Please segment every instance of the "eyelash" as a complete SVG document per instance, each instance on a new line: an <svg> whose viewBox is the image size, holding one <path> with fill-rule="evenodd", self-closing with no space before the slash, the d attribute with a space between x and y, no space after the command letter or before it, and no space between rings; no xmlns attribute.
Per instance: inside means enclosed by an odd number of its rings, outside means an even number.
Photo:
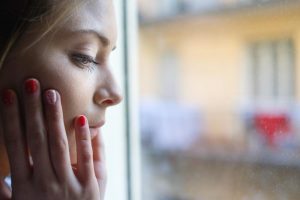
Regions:
<svg viewBox="0 0 300 200"><path fill-rule="evenodd" d="M81 68L86 68L91 71L91 70L95 68L95 65L99 65L99 63L92 57L91 56L79 53L75 53L71 55L72 60L80 65Z"/></svg>

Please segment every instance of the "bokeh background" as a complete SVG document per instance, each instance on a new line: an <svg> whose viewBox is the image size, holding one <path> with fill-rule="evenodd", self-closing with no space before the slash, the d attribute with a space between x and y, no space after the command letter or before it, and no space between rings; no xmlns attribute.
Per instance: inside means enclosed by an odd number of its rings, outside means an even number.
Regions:
<svg viewBox="0 0 300 200"><path fill-rule="evenodd" d="M139 33L139 79L140 107L139 111L142 149L142 172L143 200L300 200L300 78L300 0L138 0Z"/></svg>

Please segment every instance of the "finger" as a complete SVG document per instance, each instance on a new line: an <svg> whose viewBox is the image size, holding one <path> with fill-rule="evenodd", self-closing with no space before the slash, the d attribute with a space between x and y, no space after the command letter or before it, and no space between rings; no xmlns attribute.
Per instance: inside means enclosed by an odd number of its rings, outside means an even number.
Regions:
<svg viewBox="0 0 300 200"><path fill-rule="evenodd" d="M40 86L37 80L33 79L29 79L25 81L24 93L25 119L27 141L31 155L32 156L34 177L38 179L43 179L43 181L48 181L53 175L52 167L50 161L48 148L47 135L46 129L44 124L44 120L42 109L42 105L40 91Z"/></svg>
<svg viewBox="0 0 300 200"><path fill-rule="evenodd" d="M49 143L49 147L51 159L51 162L54 168L56 176L60 181L64 182L72 177L73 174L70 160L69 151L69 147L63 119L63 113L61 103L60 95L54 90L47 90L44 94L45 109L45 113L47 125Z"/></svg>
<svg viewBox="0 0 300 200"><path fill-rule="evenodd" d="M11 191L4 181L2 179L0 182L0 199L3 200L9 200L11 197Z"/></svg>
<svg viewBox="0 0 300 200"><path fill-rule="evenodd" d="M89 129L88 122L85 116L79 116L75 121L76 147L77 145L77 159L78 165L77 163L79 179L84 183L88 181L93 177L94 177L93 160L93 155L91 142L91 138Z"/></svg>
<svg viewBox="0 0 300 200"><path fill-rule="evenodd" d="M101 133L100 133L96 135L96 137L92 140L93 156L94 168L97 179L106 179L106 172L105 155L105 151L103 138Z"/></svg>
<svg viewBox="0 0 300 200"><path fill-rule="evenodd" d="M92 140L93 154L93 158L95 175L97 179L99 187L100 195L101 195L101 199L104 199L106 185L107 183L107 175L106 166L104 144L103 138L101 133L98 133L94 139Z"/></svg>
<svg viewBox="0 0 300 200"><path fill-rule="evenodd" d="M15 182L23 182L27 180L30 176L30 168L29 164L27 148L26 147L25 136L22 131L20 119L20 114L18 106L18 102L17 97L14 91L10 90L5 90L2 95L1 111L3 123L2 122L3 127L5 143L9 160L11 170L12 180Z"/></svg>

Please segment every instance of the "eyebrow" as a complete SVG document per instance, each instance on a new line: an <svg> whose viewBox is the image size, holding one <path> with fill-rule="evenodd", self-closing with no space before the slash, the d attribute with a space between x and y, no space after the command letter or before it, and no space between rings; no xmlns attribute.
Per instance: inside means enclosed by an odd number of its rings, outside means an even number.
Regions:
<svg viewBox="0 0 300 200"><path fill-rule="evenodd" d="M103 45L107 47L108 46L109 46L111 42L110 41L105 35L100 32L96 31L92 29L80 29L79 30L75 30L71 31L74 33L87 34L91 34L96 35L99 40L100 40ZM112 49L113 52L116 48L116 47L115 45Z"/></svg>

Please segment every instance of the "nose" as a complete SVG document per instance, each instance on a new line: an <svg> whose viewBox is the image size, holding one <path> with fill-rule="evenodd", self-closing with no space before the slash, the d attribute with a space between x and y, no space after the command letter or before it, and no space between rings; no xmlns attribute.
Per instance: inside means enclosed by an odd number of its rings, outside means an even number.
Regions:
<svg viewBox="0 0 300 200"><path fill-rule="evenodd" d="M114 78L111 73L107 73L109 74L105 77L104 81L99 81L100 83L97 88L94 95L94 102L100 106L105 107L113 106L114 105L118 104L122 101L123 97L121 93L120 89L117 84ZM103 78L104 77L100 78L103 79Z"/></svg>

